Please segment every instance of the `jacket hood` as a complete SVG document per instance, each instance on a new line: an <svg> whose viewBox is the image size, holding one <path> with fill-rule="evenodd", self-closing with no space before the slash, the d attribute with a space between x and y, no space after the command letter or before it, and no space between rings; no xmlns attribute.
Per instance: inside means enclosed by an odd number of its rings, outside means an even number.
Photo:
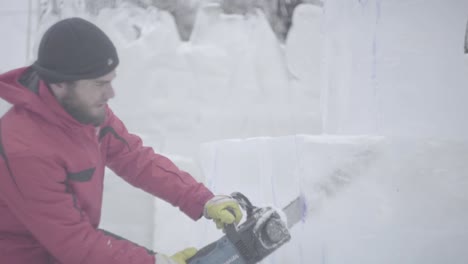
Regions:
<svg viewBox="0 0 468 264"><path fill-rule="evenodd" d="M21 75L25 73L28 68L20 68L5 73L0 75L0 97L5 100L14 105L24 106L39 103L39 99L36 93L28 88L21 84L19 80Z"/></svg>
<svg viewBox="0 0 468 264"><path fill-rule="evenodd" d="M90 125L81 124L70 115L64 109L50 91L46 83L42 80L39 77L32 67L23 67L0 75L0 97L15 106L26 109L40 116L49 122L64 127L76 128L83 127L93 127Z"/></svg>

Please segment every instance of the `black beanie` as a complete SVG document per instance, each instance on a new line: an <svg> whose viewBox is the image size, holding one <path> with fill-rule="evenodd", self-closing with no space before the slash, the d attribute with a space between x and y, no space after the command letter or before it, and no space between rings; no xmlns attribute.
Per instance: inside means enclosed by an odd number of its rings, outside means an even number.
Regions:
<svg viewBox="0 0 468 264"><path fill-rule="evenodd" d="M56 83L86 79L92 79L100 77L107 74L116 68L119 62L115 46L105 33L95 25L81 18L69 18L60 21L53 25L44 33L39 46L38 55L38 59L32 66L43 80L49 83Z"/></svg>

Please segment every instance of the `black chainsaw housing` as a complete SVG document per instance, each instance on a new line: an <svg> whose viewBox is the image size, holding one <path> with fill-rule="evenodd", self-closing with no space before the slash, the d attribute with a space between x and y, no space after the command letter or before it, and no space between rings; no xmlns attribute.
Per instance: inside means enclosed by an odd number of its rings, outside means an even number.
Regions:
<svg viewBox="0 0 468 264"><path fill-rule="evenodd" d="M268 207L258 208L252 205L248 199L242 193L233 193L232 197L236 199L247 214L245 221L237 227L233 223L224 227L225 235L218 240L210 244L199 250L195 256L186 261L189 264L255 264L262 260L291 239L291 237L286 223L275 209Z"/></svg>
<svg viewBox="0 0 468 264"><path fill-rule="evenodd" d="M258 208L252 205L248 199L242 193L233 193L232 196L239 201L240 204L247 213L246 220L237 228L233 225L227 225L225 229L227 237L232 244L234 244L244 261L249 264L259 262L278 248L290 240L291 236L285 222L276 210L270 207Z"/></svg>

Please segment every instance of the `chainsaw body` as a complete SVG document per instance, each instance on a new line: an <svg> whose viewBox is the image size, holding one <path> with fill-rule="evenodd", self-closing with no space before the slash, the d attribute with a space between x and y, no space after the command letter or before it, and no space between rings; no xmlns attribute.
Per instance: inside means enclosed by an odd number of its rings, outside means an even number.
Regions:
<svg viewBox="0 0 468 264"><path fill-rule="evenodd" d="M242 208L248 213L246 219L242 224L237 227L234 225L225 225L225 235L221 238L198 251L196 255L187 261L188 264L253 264L259 262L278 248L290 240L291 236L285 222L281 218L279 213L274 209L270 207L258 208L252 205L248 199L243 195L239 193L233 193L233 198L237 199Z"/></svg>

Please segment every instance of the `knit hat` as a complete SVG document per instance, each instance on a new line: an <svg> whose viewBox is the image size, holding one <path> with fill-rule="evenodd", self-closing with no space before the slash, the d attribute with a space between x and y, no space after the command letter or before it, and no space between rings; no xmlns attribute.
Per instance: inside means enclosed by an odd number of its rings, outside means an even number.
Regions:
<svg viewBox="0 0 468 264"><path fill-rule="evenodd" d="M100 77L107 74L116 68L119 62L118 56L114 45L107 35L95 25L81 18L69 18L60 21L53 25L44 33L39 46L37 61L32 66L42 79L49 83L55 83L85 79L92 79Z"/></svg>

